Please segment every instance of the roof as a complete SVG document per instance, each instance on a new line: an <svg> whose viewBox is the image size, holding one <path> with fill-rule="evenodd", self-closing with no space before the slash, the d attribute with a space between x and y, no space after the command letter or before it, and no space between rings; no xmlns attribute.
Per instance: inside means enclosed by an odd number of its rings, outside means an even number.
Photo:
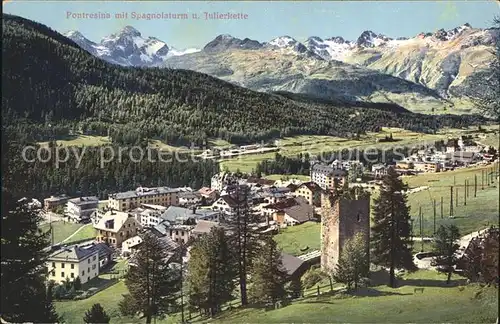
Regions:
<svg viewBox="0 0 500 324"><path fill-rule="evenodd" d="M323 191L322 190L322 189L319 185L314 182L310 181L311 182L306 182L302 184L299 188L303 186L307 187L307 188L313 192Z"/></svg>
<svg viewBox="0 0 500 324"><path fill-rule="evenodd" d="M285 253L282 252L282 263L285 270L289 276L291 276L303 265L305 261L304 261L299 258L289 254Z"/></svg>
<svg viewBox="0 0 500 324"><path fill-rule="evenodd" d="M113 254L113 249L104 243L96 243L94 242L90 245L86 246L82 246L82 248L92 251L98 251L100 257L103 256Z"/></svg>
<svg viewBox="0 0 500 324"><path fill-rule="evenodd" d="M94 196L90 196L86 197L81 197L70 199L68 202L72 203L76 205L81 205L91 203L99 203L99 201L98 197Z"/></svg>
<svg viewBox="0 0 500 324"><path fill-rule="evenodd" d="M277 181L273 180L265 179L266 178L249 177L247 180L248 183L253 183L261 185L270 185L268 186L275 185L273 184Z"/></svg>
<svg viewBox="0 0 500 324"><path fill-rule="evenodd" d="M198 221L195 227L192 231L195 234L201 234L208 233L211 231L212 227L218 226L220 224L217 222L203 220L199 220L201 221Z"/></svg>
<svg viewBox="0 0 500 324"><path fill-rule="evenodd" d="M180 198L188 199L201 198L201 194L196 192L184 191L186 192L180 192L178 195L179 199Z"/></svg>
<svg viewBox="0 0 500 324"><path fill-rule="evenodd" d="M59 250L50 255L48 259L50 261L60 261L77 262L81 262L89 257L98 253L98 249L87 249L80 247L76 245L72 245L74 246L67 247Z"/></svg>
<svg viewBox="0 0 500 324"><path fill-rule="evenodd" d="M263 208L281 210L285 210L283 209L289 208L298 204L299 204L298 198L302 198L300 197L290 197L292 198L288 198L275 203L264 206Z"/></svg>
<svg viewBox="0 0 500 324"><path fill-rule="evenodd" d="M304 222L310 220L314 214L314 207L308 204L306 200L302 197L293 197L263 207L264 208L274 209L278 211L283 212L290 217L300 222Z"/></svg>
<svg viewBox="0 0 500 324"><path fill-rule="evenodd" d="M179 192L182 190L178 188L160 187L149 188L141 187L140 187L136 189L136 190L112 194L111 193L110 198L119 200L124 199L132 198L141 196L149 196L153 195L173 193Z"/></svg>
<svg viewBox="0 0 500 324"><path fill-rule="evenodd" d="M208 187L202 187L198 192L202 195L207 195L207 196L212 194L217 191Z"/></svg>
<svg viewBox="0 0 500 324"><path fill-rule="evenodd" d="M122 226L125 221L130 217L128 213L116 211L107 211L94 227L97 229L113 232L118 232Z"/></svg>
<svg viewBox="0 0 500 324"><path fill-rule="evenodd" d="M161 215L161 219L174 223L177 221L184 221L190 218L201 219L219 214L219 212L205 209L190 208L186 208L175 206L169 206L165 212Z"/></svg>
<svg viewBox="0 0 500 324"><path fill-rule="evenodd" d="M66 200L70 198L67 195L63 194L62 195L56 196L52 196L48 198L45 198L44 201L51 201L55 202L57 201Z"/></svg>
<svg viewBox="0 0 500 324"><path fill-rule="evenodd" d="M312 171L315 172L323 173L327 174L342 175L346 174L346 170L336 169L330 166L321 164L314 164L312 167Z"/></svg>
<svg viewBox="0 0 500 324"><path fill-rule="evenodd" d="M167 207L159 205L149 204L141 204L141 206L145 208L150 209L156 210L163 211L167 209Z"/></svg>

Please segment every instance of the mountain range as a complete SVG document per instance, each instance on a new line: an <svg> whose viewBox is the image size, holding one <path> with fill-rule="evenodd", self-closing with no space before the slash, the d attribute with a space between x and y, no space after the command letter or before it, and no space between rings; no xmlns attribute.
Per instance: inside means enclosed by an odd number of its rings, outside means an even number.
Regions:
<svg viewBox="0 0 500 324"><path fill-rule="evenodd" d="M233 143L245 143L301 134L316 134L348 137L356 133L380 130L382 126L404 128L422 132L433 132L442 127L462 127L485 122L480 116L429 116L411 113L396 105L347 102L327 100L320 101L316 98L287 93L265 93L250 90L202 73L180 69L163 69L131 68L109 63L94 56L73 41L43 25L23 18L4 14L2 22L3 28L2 51L4 61L9 63L2 65L2 125L14 131L21 136L40 141L43 136L67 135L77 128L87 134L110 136L113 142L134 145L153 138L172 144L191 142L201 143L211 138L221 138Z"/></svg>
<svg viewBox="0 0 500 324"><path fill-rule="evenodd" d="M152 37L143 38L137 30L129 26L96 44L74 31L64 34L94 55L112 63L129 66L149 67L153 66L188 69L208 74L257 91L286 91L310 95L324 99L394 103L418 112L456 112L471 111L467 96L477 83L477 79L483 77L493 56L491 51L499 36L499 29L481 29L466 24L449 30L440 29L432 33L421 33L410 38L392 38L366 30L353 42L338 36L325 39L313 36L302 42L288 36L282 36L264 43L247 38L241 39L226 34L218 36L200 49L191 49L180 51L172 49L164 42Z"/></svg>

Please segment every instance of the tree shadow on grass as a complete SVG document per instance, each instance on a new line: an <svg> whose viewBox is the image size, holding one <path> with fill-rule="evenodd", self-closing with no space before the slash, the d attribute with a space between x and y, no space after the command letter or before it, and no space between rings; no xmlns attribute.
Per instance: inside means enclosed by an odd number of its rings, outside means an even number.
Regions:
<svg viewBox="0 0 500 324"><path fill-rule="evenodd" d="M466 279L459 279L451 280L449 284L446 283L446 280L421 279L401 279L396 281L398 287L406 286L429 287L437 287L448 288L466 285Z"/></svg>
<svg viewBox="0 0 500 324"><path fill-rule="evenodd" d="M406 295L412 295L409 293L403 293L387 291L380 291L376 289L368 287L362 287L364 288L359 288L350 292L349 291L349 295L361 297L377 297L386 296L397 295L401 296Z"/></svg>

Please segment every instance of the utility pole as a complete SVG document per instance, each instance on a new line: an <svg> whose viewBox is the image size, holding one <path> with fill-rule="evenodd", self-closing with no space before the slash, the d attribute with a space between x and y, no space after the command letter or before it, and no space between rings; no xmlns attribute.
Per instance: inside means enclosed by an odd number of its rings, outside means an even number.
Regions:
<svg viewBox="0 0 500 324"><path fill-rule="evenodd" d="M484 190L484 170L482 170L482 190Z"/></svg>
<svg viewBox="0 0 500 324"><path fill-rule="evenodd" d="M421 243L421 252L424 252L424 247L423 230L423 220L422 207L420 206L419 208L420 224Z"/></svg>
<svg viewBox="0 0 500 324"><path fill-rule="evenodd" d="M469 188L468 190L469 186L469 180L467 180L469 179L465 180L465 192L468 199L469 196Z"/></svg>
<svg viewBox="0 0 500 324"><path fill-rule="evenodd" d="M441 218L442 220L444 216L444 198L441 196L440 210Z"/></svg>
<svg viewBox="0 0 500 324"><path fill-rule="evenodd" d="M455 199L456 207L458 207L458 199L459 201L458 196L458 192L459 194L458 186L456 189L455 187L456 194Z"/></svg>
<svg viewBox="0 0 500 324"><path fill-rule="evenodd" d="M453 186L451 186L450 189L450 209L449 213L450 213L449 215L450 217L453 216Z"/></svg>
<svg viewBox="0 0 500 324"><path fill-rule="evenodd" d="M474 198L476 198L477 194L477 175L474 175Z"/></svg>
<svg viewBox="0 0 500 324"><path fill-rule="evenodd" d="M465 186L464 190L465 188L464 192L465 190L464 195L464 206L468 205L467 204L467 198L468 194L467 189L467 179L465 182Z"/></svg>
<svg viewBox="0 0 500 324"><path fill-rule="evenodd" d="M435 236L436 233L436 201L434 198L433 203L433 232Z"/></svg>

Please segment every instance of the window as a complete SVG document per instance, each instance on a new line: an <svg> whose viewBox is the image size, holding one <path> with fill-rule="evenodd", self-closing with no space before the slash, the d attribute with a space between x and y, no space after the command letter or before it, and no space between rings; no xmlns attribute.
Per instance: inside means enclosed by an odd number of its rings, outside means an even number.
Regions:
<svg viewBox="0 0 500 324"><path fill-rule="evenodd" d="M65 276L64 272L61 272L61 277L64 278Z"/></svg>
<svg viewBox="0 0 500 324"><path fill-rule="evenodd" d="M82 276L85 275L85 271L83 269L82 274Z"/></svg>
<svg viewBox="0 0 500 324"><path fill-rule="evenodd" d="M89 257L88 262L89 265L91 261L91 260Z"/></svg>
<svg viewBox="0 0 500 324"><path fill-rule="evenodd" d="M72 278L74 278L74 273L71 273L70 276Z"/></svg>
<svg viewBox="0 0 500 324"><path fill-rule="evenodd" d="M65 268L65 264L63 263L61 263L61 268Z"/></svg>
<svg viewBox="0 0 500 324"><path fill-rule="evenodd" d="M52 262L52 267L55 268L56 267L55 262Z"/></svg>
<svg viewBox="0 0 500 324"><path fill-rule="evenodd" d="M95 263L92 267L93 271L96 267L96 266Z"/></svg>
<svg viewBox="0 0 500 324"><path fill-rule="evenodd" d="M90 267L88 267L88 271L90 274Z"/></svg>
<svg viewBox="0 0 500 324"><path fill-rule="evenodd" d="M74 269L74 264L71 264L71 269Z"/></svg>
<svg viewBox="0 0 500 324"><path fill-rule="evenodd" d="M94 254L93 258L94 262L96 260L96 256Z"/></svg>
<svg viewBox="0 0 500 324"><path fill-rule="evenodd" d="M360 222L361 220L361 215L358 211L357 218L357 222Z"/></svg>
<svg viewBox="0 0 500 324"><path fill-rule="evenodd" d="M179 231L177 229L176 231L176 235L179 235Z"/></svg>
<svg viewBox="0 0 500 324"><path fill-rule="evenodd" d="M52 276L55 276L56 274L55 270L54 269L51 273Z"/></svg>

